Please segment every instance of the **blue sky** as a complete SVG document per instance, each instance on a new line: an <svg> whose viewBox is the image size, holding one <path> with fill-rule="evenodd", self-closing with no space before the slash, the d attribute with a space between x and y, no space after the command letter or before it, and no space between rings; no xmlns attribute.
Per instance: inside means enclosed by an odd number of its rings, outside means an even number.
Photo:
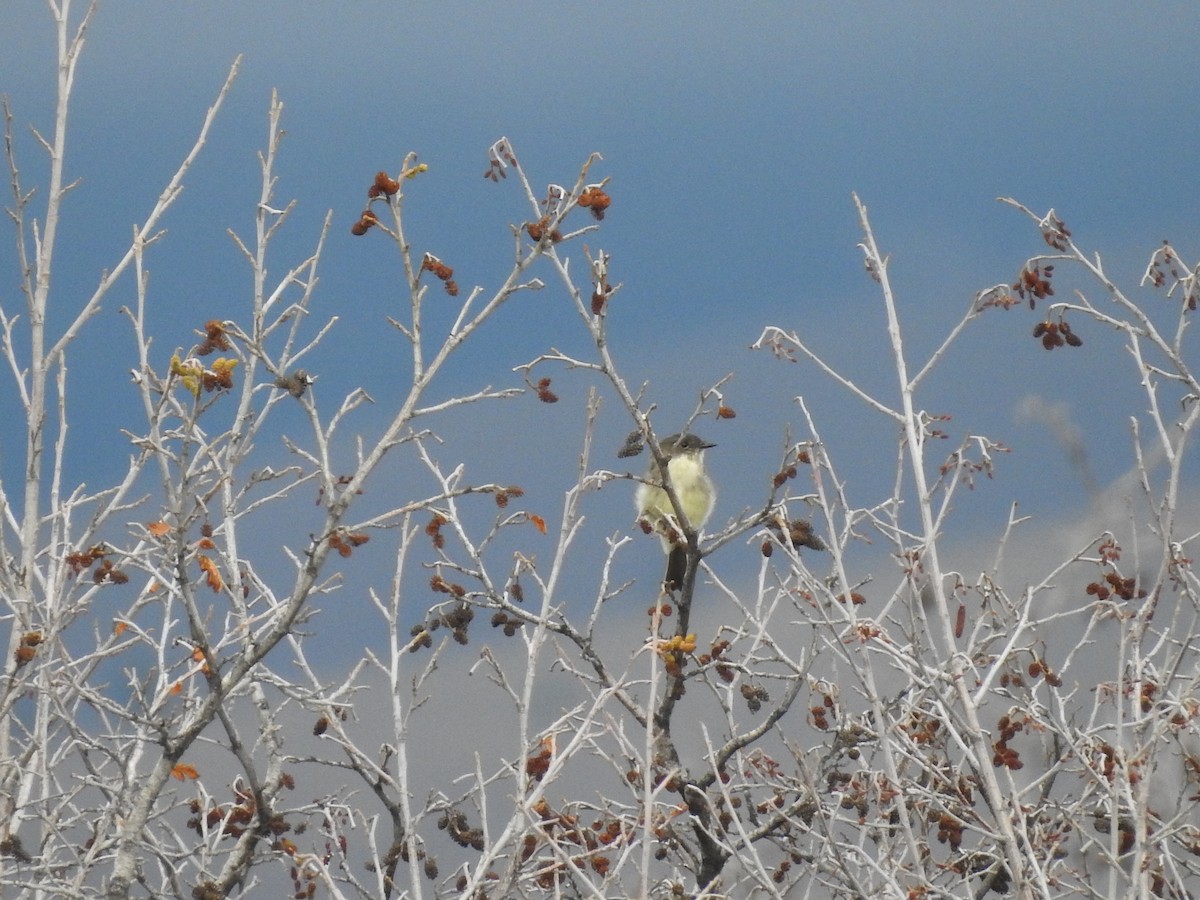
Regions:
<svg viewBox="0 0 1200 900"><path fill-rule="evenodd" d="M614 202L600 234L587 242L610 252L623 290L608 322L615 355L632 384L648 381L663 434L675 430L703 387L734 371L729 397L740 418L702 429L720 444L710 461L722 490L716 520L761 503L788 424L800 425L791 398L803 393L864 505L890 482L891 432L810 367L783 365L746 350L767 323L798 330L862 384L888 392L881 303L862 272L851 190L863 197L891 266L915 358L935 345L980 288L1012 280L1026 256L1045 249L1031 223L993 198L1010 194L1038 211L1054 206L1083 244L1101 252L1114 275L1133 290L1152 247L1169 237L1189 259L1196 255L1200 73L1190 52L1200 13L1190 2L1139 7L1123 3L518 3L353 3L181 3L111 0L100 7L79 70L67 174L84 179L68 205L57 300L69 307L112 262L191 142L233 58L245 54L242 72L150 266L161 350L189 342L191 325L244 312L250 276L224 229L250 232L270 91L276 87L285 105L279 198L300 200L274 270L308 254L327 209L336 216L315 309L342 321L317 360L325 402L361 383L385 404L404 369L383 319L401 299L394 261L378 238L349 235L372 174L413 150L432 168L408 195L412 242L454 264L462 286L498 284L512 255L507 226L528 216L515 185L483 180L487 147L507 135L535 183L569 183L590 151L600 151ZM1141 410L1126 359L1111 336L1084 329L1087 353L1045 353L1029 336L1035 314L1018 309L984 319L949 357L925 404L1014 447L1000 486L976 490L980 527L991 531L1011 498L1051 518L1088 500L1044 424L1015 415L1029 394L1068 404L1102 484L1123 473L1130 457L1124 417ZM501 438L476 463L480 479L546 483L546 507L556 512L574 464L587 380L563 373L558 407L530 403L479 411L448 429L469 447L471 427ZM510 369L553 345L584 354L584 334L547 268L548 291L519 300L450 373L445 391L516 383ZM0 14L0 89L12 103L26 183L45 171L24 123L51 128L53 34L45 6L35 0L7 0ZM72 357L72 372L106 403L77 405L77 478L114 472L93 451L121 414L133 348L116 307L134 296L127 278ZM629 500L617 485L594 508L603 534L629 526ZM615 451L631 424L610 401L600 420L600 446ZM0 254L0 303L17 303L11 250ZM0 409L10 416L15 396L6 382ZM5 441L3 472L21 462ZM611 453L595 465L620 466Z"/></svg>

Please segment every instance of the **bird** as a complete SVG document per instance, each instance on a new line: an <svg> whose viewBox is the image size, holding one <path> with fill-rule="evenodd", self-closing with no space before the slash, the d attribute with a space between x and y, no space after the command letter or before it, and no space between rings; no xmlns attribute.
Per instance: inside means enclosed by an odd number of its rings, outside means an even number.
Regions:
<svg viewBox="0 0 1200 900"><path fill-rule="evenodd" d="M711 514L716 498L716 487L704 468L704 451L717 445L690 433L677 433L664 438L659 445L666 462L667 477L680 505L680 511L690 529L699 531ZM659 534L664 550L668 557L664 588L671 591L682 587L687 566L686 542L683 536L683 524L669 495L662 485L662 473L657 461L652 459L644 481L638 487L634 497L638 520Z"/></svg>

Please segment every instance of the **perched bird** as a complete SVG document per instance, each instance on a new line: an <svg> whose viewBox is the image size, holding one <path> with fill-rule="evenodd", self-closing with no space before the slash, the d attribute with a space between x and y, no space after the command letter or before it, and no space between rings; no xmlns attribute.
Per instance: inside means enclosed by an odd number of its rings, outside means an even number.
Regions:
<svg viewBox="0 0 1200 900"><path fill-rule="evenodd" d="M697 532L704 525L712 511L716 496L715 486L704 468L704 451L715 446L692 433L673 434L660 442L660 448L667 461L667 476L679 502L687 526ZM667 492L662 486L662 474L657 461L652 458L645 482L639 485L634 498L638 519L658 533L668 557L664 586L668 591L682 587L687 565L686 541L683 534L683 524Z"/></svg>

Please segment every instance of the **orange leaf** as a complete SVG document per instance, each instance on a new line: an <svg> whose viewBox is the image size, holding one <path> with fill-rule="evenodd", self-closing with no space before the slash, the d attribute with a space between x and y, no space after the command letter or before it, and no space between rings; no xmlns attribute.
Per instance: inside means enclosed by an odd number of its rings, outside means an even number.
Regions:
<svg viewBox="0 0 1200 900"><path fill-rule="evenodd" d="M165 522L160 520L148 524L147 528L150 534L155 537L162 537L169 533L171 527Z"/></svg>
<svg viewBox="0 0 1200 900"><path fill-rule="evenodd" d="M152 579L148 585L146 589L148 593L154 593L158 590L159 586L157 579Z"/></svg>
<svg viewBox="0 0 1200 900"><path fill-rule="evenodd" d="M223 581L216 563L208 557L204 555L199 555L198 560L201 569L206 575L206 580L209 587L215 592L220 592L223 586Z"/></svg>
<svg viewBox="0 0 1200 900"><path fill-rule="evenodd" d="M547 527L543 518L535 514L530 514L528 519L533 523L540 533L545 534L547 533Z"/></svg>
<svg viewBox="0 0 1200 900"><path fill-rule="evenodd" d="M188 779L197 780L199 777L198 771L192 765L183 763L178 763L173 768L171 773L173 777L181 781Z"/></svg>
<svg viewBox="0 0 1200 900"><path fill-rule="evenodd" d="M211 671L206 659L204 651L202 648L197 646L193 650L191 656L194 661L202 664L200 670L203 674L208 675Z"/></svg>
<svg viewBox="0 0 1200 900"><path fill-rule="evenodd" d="M121 635L128 629L128 623L119 620L114 622L113 633L116 637Z"/></svg>
<svg viewBox="0 0 1200 900"><path fill-rule="evenodd" d="M173 696L178 696L182 691L183 686L181 681L176 681L170 689L170 694Z"/></svg>
<svg viewBox="0 0 1200 900"><path fill-rule="evenodd" d="M216 549L215 543L210 538L204 537L199 540L198 545L199 549Z"/></svg>

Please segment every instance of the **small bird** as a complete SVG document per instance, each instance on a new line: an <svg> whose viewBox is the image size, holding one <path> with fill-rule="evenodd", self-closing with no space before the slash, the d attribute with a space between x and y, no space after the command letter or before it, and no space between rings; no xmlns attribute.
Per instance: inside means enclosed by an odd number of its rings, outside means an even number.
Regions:
<svg viewBox="0 0 1200 900"><path fill-rule="evenodd" d="M704 450L717 446L689 433L670 435L660 442L660 448L667 461L667 477L679 501L687 526L698 532L711 514L716 498L716 489L704 466ZM640 484L635 494L635 503L638 519L658 533L668 557L664 586L668 591L681 587L686 573L687 555L682 524L667 492L662 486L662 475L657 461L652 459L644 483Z"/></svg>

